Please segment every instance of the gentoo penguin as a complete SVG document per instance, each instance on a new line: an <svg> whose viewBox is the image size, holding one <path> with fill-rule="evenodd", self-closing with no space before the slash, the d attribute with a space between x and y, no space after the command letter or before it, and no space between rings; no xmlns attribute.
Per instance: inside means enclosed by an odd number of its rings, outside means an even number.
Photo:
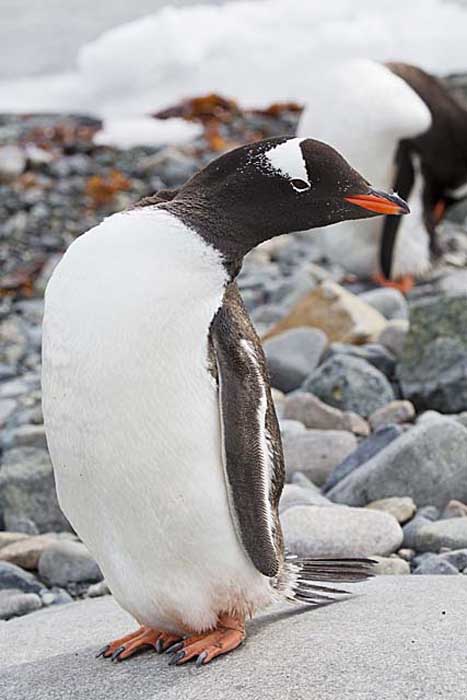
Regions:
<svg viewBox="0 0 467 700"><path fill-rule="evenodd" d="M334 149L315 140L283 137L259 142L226 153L191 178L172 198L167 194L145 199L131 209L113 215L74 241L55 270L46 291L43 350L43 406L48 440L61 507L98 562L117 602L139 622L140 629L105 646L101 655L120 661L147 645L172 652L171 663L181 664L195 657L200 665L238 646L245 638L245 619L258 609L282 598L322 605L341 592L313 582L357 581L368 576L368 560L334 560L290 559L285 555L277 508L284 481L283 452L262 349L234 282L246 253L264 240L283 233L381 213L407 213L407 205L396 196L375 191Z"/></svg>
<svg viewBox="0 0 467 700"><path fill-rule="evenodd" d="M435 237L435 228L445 208L455 200L467 196L467 113L449 94L446 89L437 79L418 68L400 63L382 64L365 60L358 60L336 66L317 86L300 122L298 134L313 133L316 137L334 144L347 158L377 186L393 189L409 202L412 214L404 221L389 215L382 221L370 221L332 227L323 232L321 239L323 254L349 271L363 277L373 276L380 282L408 290L413 283L413 278L426 272L430 266L430 253L439 253Z"/></svg>

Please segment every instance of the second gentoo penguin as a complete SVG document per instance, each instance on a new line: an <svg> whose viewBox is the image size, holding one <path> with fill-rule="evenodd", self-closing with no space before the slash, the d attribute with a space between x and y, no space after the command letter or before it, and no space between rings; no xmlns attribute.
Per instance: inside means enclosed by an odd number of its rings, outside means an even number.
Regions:
<svg viewBox="0 0 467 700"><path fill-rule="evenodd" d="M413 279L429 270L431 255L439 252L434 231L446 207L467 195L467 112L449 93L439 80L420 69L403 63L382 64L366 60L357 60L335 67L317 86L300 122L298 134L312 133L318 138L331 143L377 186L392 188L409 202L412 214L403 220L390 216L381 221L371 221L332 227L321 235L322 251L328 258L361 277L374 277L381 283L399 287L405 292L413 283Z"/></svg>
<svg viewBox="0 0 467 700"><path fill-rule="evenodd" d="M271 396L265 357L235 283L244 255L261 242L277 235L355 218L408 212L406 204L396 196L375 191L334 149L315 140L283 137L259 142L226 153L191 178L172 198L166 194L146 199L129 210L114 214L73 242L55 270L46 290L43 350L43 405L47 435L61 507L98 562L116 600L141 625L138 630L105 646L101 655L121 661L148 644L161 652L170 646L171 663L181 664L195 657L200 665L238 646L245 638L245 619L258 609L282 598L320 606L343 591L326 588L322 582L362 580L368 573L368 560L289 559L285 554L277 507L284 480L284 461L278 424Z"/></svg>

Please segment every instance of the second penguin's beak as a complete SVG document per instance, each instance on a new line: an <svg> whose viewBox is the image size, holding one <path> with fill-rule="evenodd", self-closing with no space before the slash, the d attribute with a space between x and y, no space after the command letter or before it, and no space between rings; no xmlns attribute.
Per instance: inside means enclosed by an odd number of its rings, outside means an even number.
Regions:
<svg viewBox="0 0 467 700"><path fill-rule="evenodd" d="M393 215L400 215L410 213L410 209L405 201L395 194L390 194L380 191L371 189L365 194L347 196L343 199L354 205L378 214Z"/></svg>

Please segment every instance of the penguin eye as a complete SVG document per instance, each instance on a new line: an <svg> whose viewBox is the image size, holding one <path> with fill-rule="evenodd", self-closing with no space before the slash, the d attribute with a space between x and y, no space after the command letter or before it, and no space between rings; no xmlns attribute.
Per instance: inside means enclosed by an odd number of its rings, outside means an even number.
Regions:
<svg viewBox="0 0 467 700"><path fill-rule="evenodd" d="M299 192L307 190L311 188L311 183L305 181L301 179L291 179L290 183L294 190Z"/></svg>

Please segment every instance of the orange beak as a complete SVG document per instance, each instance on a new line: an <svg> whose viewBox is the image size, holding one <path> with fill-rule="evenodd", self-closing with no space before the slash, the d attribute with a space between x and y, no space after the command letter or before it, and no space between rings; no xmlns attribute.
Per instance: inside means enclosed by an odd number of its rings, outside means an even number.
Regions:
<svg viewBox="0 0 467 700"><path fill-rule="evenodd" d="M395 194L390 194L374 190L370 190L367 194L349 196L344 198L348 202L354 205L378 214L393 215L401 215L411 213L407 203Z"/></svg>

